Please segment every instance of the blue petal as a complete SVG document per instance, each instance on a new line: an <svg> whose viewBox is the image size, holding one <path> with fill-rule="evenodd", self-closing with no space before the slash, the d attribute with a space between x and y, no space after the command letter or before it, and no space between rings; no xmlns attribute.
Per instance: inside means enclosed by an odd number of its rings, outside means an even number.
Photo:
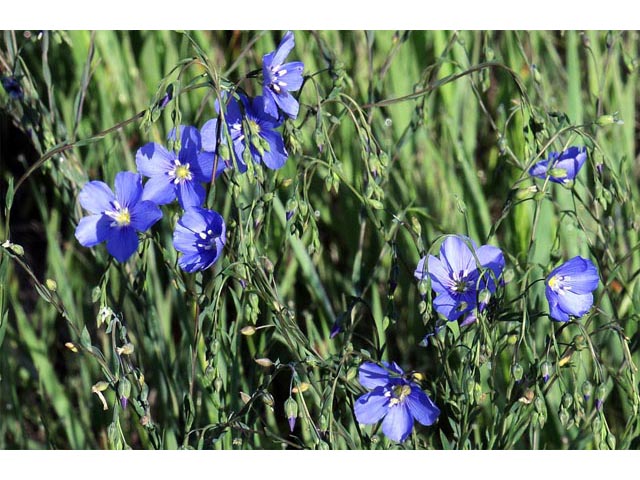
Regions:
<svg viewBox="0 0 640 480"><path fill-rule="evenodd" d="M302 85L303 81L303 72L304 66L303 62L299 61L295 61L293 62L287 63L281 66L281 70L286 70L287 73L278 77L278 81L280 81L286 84L283 89L290 91L295 91L299 89Z"/></svg>
<svg viewBox="0 0 640 480"><path fill-rule="evenodd" d="M278 47L275 52L274 56L270 60L272 65L277 66L282 64L295 45L294 36L292 32L288 31L283 37Z"/></svg>
<svg viewBox="0 0 640 480"><path fill-rule="evenodd" d="M426 266L426 256L420 259L416 268L414 271L414 277L419 281L423 280L427 275L428 274Z"/></svg>
<svg viewBox="0 0 640 480"><path fill-rule="evenodd" d="M118 201L122 207L131 207L140 200L143 191L141 175L136 173L126 171L124 172L119 172L115 178L115 194Z"/></svg>
<svg viewBox="0 0 640 480"><path fill-rule="evenodd" d="M567 313L576 317L581 317L590 310L593 304L593 296L591 293L580 295L567 290L557 295L558 305L560 309Z"/></svg>
<svg viewBox="0 0 640 480"><path fill-rule="evenodd" d="M485 272L481 288L488 288L493 293L496 288L496 282L502 273L505 265L504 255L500 249L494 246L488 245L483 245L475 251L482 268L491 270L489 272Z"/></svg>
<svg viewBox="0 0 640 480"><path fill-rule="evenodd" d="M277 96L271 89L267 87L263 92L263 105L265 113L273 117L278 117L278 107L276 102Z"/></svg>
<svg viewBox="0 0 640 480"><path fill-rule="evenodd" d="M196 163L192 165L195 178L199 181L210 183L212 180L212 174L215 162L217 161L215 178L217 178L228 166L224 159L211 152L202 152L198 154Z"/></svg>
<svg viewBox="0 0 640 480"><path fill-rule="evenodd" d="M275 101L282 111L286 114L293 119L297 118L298 113L299 109L299 104L297 100L288 92L283 90L279 95L275 95Z"/></svg>
<svg viewBox="0 0 640 480"><path fill-rule="evenodd" d="M467 294L458 296L455 298L447 293L442 293L438 294L433 303L435 310L444 316L450 321L456 320L463 314L471 310L475 307L475 292L468 292Z"/></svg>
<svg viewBox="0 0 640 480"><path fill-rule="evenodd" d="M111 202L115 200L115 197L111 189L103 181L91 181L84 185L78 196L81 206L93 214L99 214L104 212L113 210Z"/></svg>
<svg viewBox="0 0 640 480"><path fill-rule="evenodd" d="M440 294L449 294L449 286L452 281L451 275L445 266L442 261L433 255L429 255L428 260L429 275L432 281L431 286L434 291Z"/></svg>
<svg viewBox="0 0 640 480"><path fill-rule="evenodd" d="M440 413L439 409L431 400L426 393L416 386L412 385L411 392L405 399L406 404L413 418L423 425L427 426L433 424L437 419Z"/></svg>
<svg viewBox="0 0 640 480"><path fill-rule="evenodd" d="M186 210L190 207L197 207L201 206L205 198L205 190L199 183L192 181L185 181L178 184L177 196L181 206Z"/></svg>
<svg viewBox="0 0 640 480"><path fill-rule="evenodd" d="M476 263L469 247L461 237L457 236L449 236L444 241L441 247L441 260L447 263L451 272L458 273L465 272L469 272L476 269Z"/></svg>
<svg viewBox="0 0 640 480"><path fill-rule="evenodd" d="M270 147L270 151L265 151L262 157L263 162L269 169L278 169L284 166L288 157L288 153L286 151L282 137L279 132L271 131L262 131L261 135L268 143Z"/></svg>
<svg viewBox="0 0 640 480"><path fill-rule="evenodd" d="M138 246L138 237L134 229L130 226L127 227L120 227L112 228L111 227L106 246L108 251L114 258L120 262L124 262L134 254Z"/></svg>
<svg viewBox="0 0 640 480"><path fill-rule="evenodd" d="M356 401L354 407L354 412L358 423L366 425L376 423L386 415L388 411L389 397L384 396L385 390L383 387L379 387L359 397Z"/></svg>
<svg viewBox="0 0 640 480"><path fill-rule="evenodd" d="M359 383L366 388L371 390L377 387L385 387L389 382L389 374L388 370L372 362L365 362L359 366Z"/></svg>
<svg viewBox="0 0 640 480"><path fill-rule="evenodd" d="M162 218L162 212L158 206L154 202L145 200L137 203L132 209L130 213L131 215L131 226L138 231L145 231Z"/></svg>
<svg viewBox="0 0 640 480"><path fill-rule="evenodd" d="M206 152L215 152L217 147L218 129L218 123L217 118L212 118L205 123L201 129L202 150ZM221 133L224 137L224 133L221 127Z"/></svg>
<svg viewBox="0 0 640 480"><path fill-rule="evenodd" d="M569 315L560 308L558 301L558 295L551 288L547 287L545 290L545 295L547 299L549 306L549 314L552 319L556 321L566 322L570 320Z"/></svg>
<svg viewBox="0 0 640 480"><path fill-rule="evenodd" d="M576 176L579 172L587 158L586 149L585 147L571 147L561 153L556 163L551 167L566 170L566 176L561 179L564 182L575 179Z"/></svg>
<svg viewBox="0 0 640 480"><path fill-rule="evenodd" d="M136 156L136 165L139 173L147 177L151 177L159 175L163 175L173 170L174 166L175 154L171 153L162 145L155 143L149 143L138 149Z"/></svg>
<svg viewBox="0 0 640 480"><path fill-rule="evenodd" d="M94 246L106 240L109 233L109 228L112 221L109 217L101 214L97 214L84 217L79 222L75 231L75 236L81 245L88 247Z"/></svg>
<svg viewBox="0 0 640 480"><path fill-rule="evenodd" d="M383 433L390 439L396 442L403 442L410 434L413 428L413 418L407 407L406 403L402 402L392 407L388 408L388 412L383 421L382 426Z"/></svg>
<svg viewBox="0 0 640 480"><path fill-rule="evenodd" d="M532 176L543 179L546 178L546 174L548 167L549 160L542 160L533 165L529 170L529 174Z"/></svg>
<svg viewBox="0 0 640 480"><path fill-rule="evenodd" d="M178 260L178 265L186 272L190 273L208 268L212 264L209 252L197 252L184 255Z"/></svg>
<svg viewBox="0 0 640 480"><path fill-rule="evenodd" d="M176 199L176 188L174 184L167 175L157 175L149 178L145 184L141 200L145 201L148 200L153 202L160 206L171 202Z"/></svg>
<svg viewBox="0 0 640 480"><path fill-rule="evenodd" d="M592 292L597 288L599 281L598 271L591 261L580 256L576 256L566 262L557 268L548 276L547 281L557 274L565 278L560 282L563 287L568 287L571 292L578 294L587 294Z"/></svg>

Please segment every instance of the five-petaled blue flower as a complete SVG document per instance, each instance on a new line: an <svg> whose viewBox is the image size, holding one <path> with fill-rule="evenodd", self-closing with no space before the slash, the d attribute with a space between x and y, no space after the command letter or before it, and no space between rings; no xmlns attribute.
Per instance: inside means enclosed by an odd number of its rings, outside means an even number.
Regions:
<svg viewBox="0 0 640 480"><path fill-rule="evenodd" d="M191 126L180 126L181 137L180 150L177 154L156 143L149 143L140 148L136 154L136 163L139 173L150 178L144 186L144 200L150 200L159 205L170 203L177 197L182 208L187 208L193 206L201 206L205 198L205 190L201 183L211 181L213 165L213 156L201 155L201 136L196 128ZM175 139L175 129L169 135L170 140Z"/></svg>
<svg viewBox="0 0 640 480"><path fill-rule="evenodd" d="M1 82L3 87L9 96L11 98L15 100L21 100L24 95L19 82L15 77L11 76L2 77L0 82Z"/></svg>
<svg viewBox="0 0 640 480"><path fill-rule="evenodd" d="M486 290L493 295L497 287L496 281L503 271L505 264L504 256L499 248L485 244L479 248L472 240L461 236L448 236L442 244L440 251L440 258L430 255L420 260L413 276L422 281L428 273L431 279L432 289L438 294L434 300L434 306L437 311L451 321L459 319L463 314L469 314L464 323L472 323L475 318L474 309L481 311L487 306L485 301L478 302L479 293ZM474 247L472 251L469 246Z"/></svg>
<svg viewBox="0 0 640 480"><path fill-rule="evenodd" d="M181 268L189 273L209 268L219 259L226 241L226 227L222 217L218 212L197 207L193 207L186 210L183 216L178 220L173 237L173 244L176 250L184 254L177 262Z"/></svg>
<svg viewBox="0 0 640 480"><path fill-rule="evenodd" d="M126 261L137 249L139 241L136 231L146 231L162 217L162 212L156 204L150 201L142 199L143 189L141 175L131 172L119 172L115 178L115 195L105 183L100 181L90 181L82 189L79 195L80 204L92 214L81 219L75 231L75 236L81 244L87 247L92 247L106 240L106 246L109 253L120 262Z"/></svg>
<svg viewBox="0 0 640 480"><path fill-rule="evenodd" d="M597 287L599 280L597 269L590 260L576 256L558 267L551 272L545 281L546 285L545 294L549 304L550 317L554 320L565 322L570 320L569 315L580 317L589 311L593 304L593 292Z"/></svg>
<svg viewBox="0 0 640 480"><path fill-rule="evenodd" d="M226 120L229 127L238 164L238 169L243 174L246 170L246 165L243 159L243 155L247 142L250 149L251 156L256 163L262 163L271 169L279 169L284 165L288 157L281 134L274 130L281 125L282 120L265 112L264 105L264 97L260 96L250 99L240 94L240 103L233 97L228 103Z"/></svg>
<svg viewBox="0 0 640 480"><path fill-rule="evenodd" d="M299 104L289 92L298 90L303 82L302 74L304 66L303 62L298 61L283 63L286 57L295 46L293 33L289 31L285 34L276 50L263 56L263 82L264 110L272 117L278 118L278 107L291 118L296 118L299 110Z"/></svg>
<svg viewBox="0 0 640 480"><path fill-rule="evenodd" d="M358 398L355 404L354 411L357 421L362 424L374 424L384 418L382 425L382 431L387 437L396 442L403 442L410 434L413 428L414 420L426 426L433 424L441 412L419 385L405 378L403 370L394 362L388 363L383 361L384 368L374 363L366 362L361 365L359 371L359 381L363 386L371 391Z"/></svg>
<svg viewBox="0 0 640 480"><path fill-rule="evenodd" d="M537 163L530 168L529 174L535 177L543 179L548 178L552 182L565 184L575 179L577 175L587 159L586 147L576 147L574 146L562 152L551 152L547 158Z"/></svg>

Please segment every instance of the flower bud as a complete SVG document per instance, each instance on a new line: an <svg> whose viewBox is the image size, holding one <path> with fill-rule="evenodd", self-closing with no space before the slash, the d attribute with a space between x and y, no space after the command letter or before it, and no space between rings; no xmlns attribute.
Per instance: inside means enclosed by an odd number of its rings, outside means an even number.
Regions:
<svg viewBox="0 0 640 480"><path fill-rule="evenodd" d="M251 400L251 397L247 394L241 391L242 392L239 392L240 397L243 403L246 404Z"/></svg>
<svg viewBox="0 0 640 480"><path fill-rule="evenodd" d="M562 404L565 409L569 409L571 406L573 402L573 398L571 394L567 392L563 394L562 400Z"/></svg>
<svg viewBox="0 0 640 480"><path fill-rule="evenodd" d="M45 280L45 284L48 289L52 292L56 292L57 288L57 284L55 280L49 278Z"/></svg>
<svg viewBox="0 0 640 480"><path fill-rule="evenodd" d="M274 403L274 397L268 392L264 392L261 398L262 398L263 403L270 407L273 407Z"/></svg>
<svg viewBox="0 0 640 480"><path fill-rule="evenodd" d="M597 387L596 392L596 409L601 411L607 391L606 386L603 382Z"/></svg>
<svg viewBox="0 0 640 480"><path fill-rule="evenodd" d="M254 360L257 364L263 367L268 368L272 366L273 365L273 361L272 361L268 358L258 358Z"/></svg>
<svg viewBox="0 0 640 480"><path fill-rule="evenodd" d="M583 395L585 401L589 400L592 394L593 390L593 385L587 380L585 380L582 385L581 387L581 391Z"/></svg>
<svg viewBox="0 0 640 480"><path fill-rule="evenodd" d="M289 423L290 431L293 432L298 412L298 406L296 401L290 396L284 403L285 416L287 417Z"/></svg>
<svg viewBox="0 0 640 480"><path fill-rule="evenodd" d="M215 391L219 393L222 388L223 384L221 377L216 377L213 383Z"/></svg>
<svg viewBox="0 0 640 480"><path fill-rule="evenodd" d="M240 331L241 334L246 336L250 336L256 333L256 328L252 326L245 326L247 327L243 327Z"/></svg>
<svg viewBox="0 0 640 480"><path fill-rule="evenodd" d="M516 363L512 365L511 370L512 378L517 382L518 382L522 379L524 371L522 366L518 363Z"/></svg>
<svg viewBox="0 0 640 480"><path fill-rule="evenodd" d="M541 364L540 368L543 380L545 383L549 380L552 368L552 366L550 362L549 361L545 361Z"/></svg>

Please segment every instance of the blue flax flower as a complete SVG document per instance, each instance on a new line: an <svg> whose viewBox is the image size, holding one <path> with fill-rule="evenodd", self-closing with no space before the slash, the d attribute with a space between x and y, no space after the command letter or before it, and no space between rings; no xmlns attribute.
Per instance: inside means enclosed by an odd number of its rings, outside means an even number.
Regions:
<svg viewBox="0 0 640 480"><path fill-rule="evenodd" d="M285 34L276 50L263 56L263 85L264 107L266 113L275 118L279 116L278 107L291 118L296 119L300 106L296 100L289 92L298 90L303 82L302 74L304 66L303 62L298 61L283 63L295 45L293 33L289 31Z"/></svg>
<svg viewBox="0 0 640 480"><path fill-rule="evenodd" d="M439 409L417 384L405 378L403 370L394 362L388 363L383 361L384 368L374 363L366 362L361 365L359 371L359 381L363 386L371 391L363 395L356 400L354 411L357 421L362 424L373 424L383 419L382 430L387 437L396 442L403 442L410 434L413 428L414 420L426 426L433 424L437 419L440 413Z"/></svg>
<svg viewBox="0 0 640 480"><path fill-rule="evenodd" d="M233 163L229 157L229 154L226 155L222 154L218 155L218 151L228 150L228 144L225 133L222 129L222 125L219 127L217 118L213 118L204 123L200 131L202 151L199 155L200 162L206 162L207 165L211 165L211 170L215 165L216 171L215 177L217 178L224 170L233 166ZM220 134L220 140L217 139Z"/></svg>
<svg viewBox="0 0 640 480"><path fill-rule="evenodd" d="M244 151L248 142L251 156L256 163L262 163L271 169L279 169L284 165L288 157L281 134L274 130L281 125L282 120L265 112L264 105L264 97L260 96L250 100L245 96L241 94L239 103L234 97L229 101L226 118L232 138L234 150L238 161L238 166L241 173L246 172L246 165L243 158Z"/></svg>
<svg viewBox="0 0 640 480"><path fill-rule="evenodd" d="M219 259L226 241L226 227L222 217L218 212L197 207L192 207L186 211L178 221L173 236L173 244L176 250L183 253L177 264L188 273L209 268Z"/></svg>
<svg viewBox="0 0 640 480"><path fill-rule="evenodd" d="M440 251L440 258L430 255L420 260L414 274L418 280L422 280L429 274L432 288L437 294L434 303L434 309L451 321L459 319L463 314L468 314L468 318L464 319L464 324L472 323L475 319L474 309L481 311L487 306L485 302L478 302L478 294L484 290L493 294L497 288L496 281L503 271L505 264L504 256L499 248L485 244L479 248L473 241L465 237L457 236L448 236L442 244ZM473 247L473 253L468 244Z"/></svg>
<svg viewBox="0 0 640 480"><path fill-rule="evenodd" d="M565 184L575 179L577 175L587 159L586 147L575 147L575 146L561 152L551 152L547 158L537 163L530 168L529 174L535 177L543 179L549 178L550 181L557 183Z"/></svg>
<svg viewBox="0 0 640 480"><path fill-rule="evenodd" d="M180 126L181 148L177 154L156 143L149 143L140 148L136 154L136 163L139 173L150 178L144 186L144 200L150 200L159 205L170 203L177 197L181 206L185 209L192 206L201 206L205 197L205 190L201 183L211 181L213 165L213 156L201 156L201 136L196 128L191 126ZM175 129L169 135L170 140L175 138Z"/></svg>
<svg viewBox="0 0 640 480"><path fill-rule="evenodd" d="M545 293L550 309L550 317L554 320L565 322L570 320L569 315L580 317L589 311L593 304L593 292L597 287L599 280L597 269L590 260L576 256L558 267L550 273L545 282L546 286Z"/></svg>
<svg viewBox="0 0 640 480"><path fill-rule="evenodd" d="M105 241L108 252L120 262L126 261L137 249L139 241L136 231L146 231L163 216L159 207L153 202L142 199L143 189L141 175L131 172L119 172L115 178L115 194L103 181L89 181L82 189L79 195L79 199L81 206L92 214L82 218L77 227L75 233L76 238L83 246L90 247L94 246Z"/></svg>

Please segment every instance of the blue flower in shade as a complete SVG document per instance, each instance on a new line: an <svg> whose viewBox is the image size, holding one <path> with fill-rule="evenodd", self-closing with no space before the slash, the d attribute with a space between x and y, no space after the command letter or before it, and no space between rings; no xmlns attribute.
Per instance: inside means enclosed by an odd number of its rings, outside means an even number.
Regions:
<svg viewBox="0 0 640 480"><path fill-rule="evenodd" d="M11 98L15 100L21 100L24 95L19 83L19 82L15 77L11 76L1 77L1 82L3 87L9 96Z"/></svg>
<svg viewBox="0 0 640 480"><path fill-rule="evenodd" d="M115 195L105 183L100 181L92 181L87 183L80 192L79 197L80 204L92 214L81 219L75 231L75 236L82 245L89 248L105 241L108 252L120 262L126 261L137 249L139 241L136 231L146 231L163 216L159 207L153 202L142 199L143 189L141 175L131 172L119 172L115 178Z"/></svg>
<svg viewBox="0 0 640 480"><path fill-rule="evenodd" d="M384 368L374 363L366 362L361 365L359 371L359 381L363 386L371 391L363 395L356 400L354 411L357 421L362 424L373 424L383 419L382 430L387 437L396 442L403 442L410 434L413 428L414 420L426 426L433 424L437 419L440 413L439 409L417 384L405 378L403 370L394 362L388 363L383 361Z"/></svg>
<svg viewBox="0 0 640 480"><path fill-rule="evenodd" d="M224 132L221 126L218 132L218 118L212 118L205 123L201 129L200 133L201 137L202 151L199 155L201 162L206 162L206 164L216 168L216 179L225 169L233 167L233 163L229 156L217 155L219 147L228 148L228 143ZM220 141L218 141L218 135L220 135ZM241 120L240 122L240 130L241 128Z"/></svg>
<svg viewBox="0 0 640 480"><path fill-rule="evenodd" d="M556 152L550 152L548 158L537 163L530 168L529 174L535 177L543 179L549 178L550 181L564 184L574 180L587 159L586 147L576 147L574 146L560 153Z"/></svg>
<svg viewBox="0 0 640 480"><path fill-rule="evenodd" d="M593 292L597 287L599 280L597 269L590 260L576 256L553 270L545 280L546 285L545 294L549 304L550 316L553 320L565 322L570 320L569 315L580 317L589 311L593 304Z"/></svg>
<svg viewBox="0 0 640 480"><path fill-rule="evenodd" d="M213 155L201 155L201 136L196 128L191 126L179 126L181 134L180 150L177 154L156 143L149 143L140 148L136 154L136 164L139 172L149 178L144 187L144 200L150 200L159 205L170 203L177 197L181 206L185 209L192 206L201 206L205 198L205 190L201 183L211 181L213 165ZM175 139L175 129L169 135L170 140Z"/></svg>
<svg viewBox="0 0 640 480"><path fill-rule="evenodd" d="M289 31L285 34L276 50L263 56L263 84L264 110L272 117L278 117L278 107L291 118L296 118L299 110L299 104L289 92L298 90L303 82L302 74L304 66L303 62L298 61L283 63L295 45L293 33Z"/></svg>
<svg viewBox="0 0 640 480"><path fill-rule="evenodd" d="M421 259L414 273L415 277L419 280L425 279L428 273L431 279L431 286L437 295L434 301L434 309L451 321L459 319L462 315L467 314L463 324L472 323L476 318L474 309L481 311L487 306L485 301L478 301L478 294L486 289L491 295L495 292L497 287L496 282L503 270L505 265L504 256L499 248L485 244L479 248L473 241L465 237L457 236L448 236L442 244L440 251L440 258L430 255Z"/></svg>
<svg viewBox="0 0 640 480"><path fill-rule="evenodd" d="M184 254L177 262L181 268L189 273L209 268L219 259L226 241L226 227L222 217L218 212L197 207L192 207L185 211L184 215L178 220L173 237L173 244L176 250Z"/></svg>
<svg viewBox="0 0 640 480"><path fill-rule="evenodd" d="M240 104L234 97L228 103L226 119L230 130L234 148L238 163L238 168L242 174L246 169L246 165L243 159L243 154L248 142L251 155L256 163L262 163L271 169L279 169L284 165L288 157L281 134L274 130L281 125L282 120L266 113L264 107L264 97L260 96L250 100L242 94L240 98L244 114L244 116Z"/></svg>

